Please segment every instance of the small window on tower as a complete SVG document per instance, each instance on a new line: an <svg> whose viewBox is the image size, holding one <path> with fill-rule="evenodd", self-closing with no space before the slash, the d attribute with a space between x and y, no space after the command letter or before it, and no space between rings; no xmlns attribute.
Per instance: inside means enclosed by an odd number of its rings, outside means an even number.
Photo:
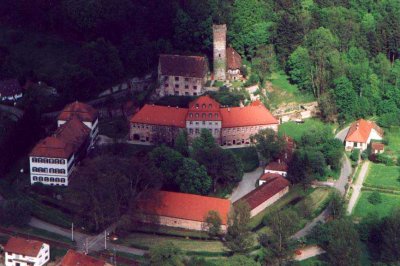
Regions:
<svg viewBox="0 0 400 266"><path fill-rule="evenodd" d="M218 54L219 58L221 57L221 54Z"/></svg>

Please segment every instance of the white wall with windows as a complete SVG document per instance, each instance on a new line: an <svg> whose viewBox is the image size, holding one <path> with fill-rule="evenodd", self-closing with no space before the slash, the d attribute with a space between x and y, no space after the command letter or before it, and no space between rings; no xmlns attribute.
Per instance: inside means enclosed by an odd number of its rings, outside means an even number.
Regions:
<svg viewBox="0 0 400 266"><path fill-rule="evenodd" d="M73 154L69 159L37 157L33 156L30 157L30 174L31 184L38 183L42 183L46 185L63 186L68 186L69 181L68 179L74 169L75 158Z"/></svg>
<svg viewBox="0 0 400 266"><path fill-rule="evenodd" d="M49 245L44 243L41 248L37 256L35 257L26 256L19 254L5 252L5 266L40 266L44 265L49 261L50 257L50 249Z"/></svg>

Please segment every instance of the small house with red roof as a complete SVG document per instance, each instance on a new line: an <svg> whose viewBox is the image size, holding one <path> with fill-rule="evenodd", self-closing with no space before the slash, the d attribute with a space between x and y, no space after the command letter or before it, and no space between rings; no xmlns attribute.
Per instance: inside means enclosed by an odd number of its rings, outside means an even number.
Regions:
<svg viewBox="0 0 400 266"><path fill-rule="evenodd" d="M227 47L226 49L227 69L227 79L230 80L238 80L242 77L240 69L242 65L242 59L240 55L235 49L231 47Z"/></svg>
<svg viewBox="0 0 400 266"><path fill-rule="evenodd" d="M351 150L356 147L362 151L366 150L368 146L371 142L371 140L382 140L383 138L384 132L375 122L361 119L351 124L345 138L345 150Z"/></svg>
<svg viewBox="0 0 400 266"><path fill-rule="evenodd" d="M269 173L274 174L278 174L285 177L287 176L288 166L284 161L279 160L277 161L273 161L271 162L265 167L264 172L265 174Z"/></svg>
<svg viewBox="0 0 400 266"><path fill-rule="evenodd" d="M75 117L88 127L91 131L90 135L91 139L91 147L97 139L98 133L98 121L99 115L98 111L91 106L87 104L80 102L76 101L67 105L59 114L57 119L57 123L58 127L70 120L71 118Z"/></svg>
<svg viewBox="0 0 400 266"><path fill-rule="evenodd" d="M255 134L260 130L270 128L277 132L279 122L261 102L247 106L239 107L221 107L219 103L207 95L198 98L190 103L188 108L180 108L151 105L146 105L130 118L130 139L145 142L158 142L160 135L164 135L167 142L172 142L180 130L186 129L190 140L199 136L202 129L206 129L210 131L217 143L224 146L239 145L246 145L250 144L250 137Z"/></svg>
<svg viewBox="0 0 400 266"><path fill-rule="evenodd" d="M183 193L163 191L155 191L146 198L139 202L138 209L141 214L133 218L145 223L150 223L192 230L205 230L205 219L210 211L214 211L218 213L222 222L221 230L226 231L228 220L228 216L231 206L231 202L226 199Z"/></svg>
<svg viewBox="0 0 400 266"><path fill-rule="evenodd" d="M238 201L235 202L234 205L241 201L245 202L249 205L251 212L250 210L251 217L255 216L266 208L274 203L281 198L287 193L289 192L289 185L290 185L289 181L280 175L270 175L265 178L265 182L261 185L247 194Z"/></svg>
<svg viewBox="0 0 400 266"><path fill-rule="evenodd" d="M90 106L79 102L75 102L66 106L58 117L58 128L52 135L41 140L37 143L29 154L30 168L30 174L31 184L40 183L47 185L53 185L68 186L70 177L74 169L75 164L85 156L88 149L92 146L97 135L98 114L96 110Z"/></svg>
<svg viewBox="0 0 400 266"><path fill-rule="evenodd" d="M111 264L99 259L83 254L73 250L68 250L68 251L61 261L57 266L111 266Z"/></svg>
<svg viewBox="0 0 400 266"><path fill-rule="evenodd" d="M50 257L50 249L49 245L40 241L33 240L17 237L11 237L7 243L4 247L5 259L5 266L40 266L44 265L49 261Z"/></svg>
<svg viewBox="0 0 400 266"><path fill-rule="evenodd" d="M204 86L206 82L208 70L208 64L206 58L202 56L172 55L162 54L159 56L158 73L158 77L160 85L159 90L159 95L162 96L170 95L185 96L196 96L204 93Z"/></svg>
<svg viewBox="0 0 400 266"><path fill-rule="evenodd" d="M281 177L283 176L281 174L273 173L265 173L261 175L258 181L258 185L260 186L265 183L274 178Z"/></svg>
<svg viewBox="0 0 400 266"><path fill-rule="evenodd" d="M386 146L382 143L378 142L372 142L371 145L371 154L380 154L384 152L384 147Z"/></svg>
<svg viewBox="0 0 400 266"><path fill-rule="evenodd" d="M19 82L18 79L8 79L6 80L1 80L0 83L0 100L3 101L15 101L23 96L23 91L22 87Z"/></svg>

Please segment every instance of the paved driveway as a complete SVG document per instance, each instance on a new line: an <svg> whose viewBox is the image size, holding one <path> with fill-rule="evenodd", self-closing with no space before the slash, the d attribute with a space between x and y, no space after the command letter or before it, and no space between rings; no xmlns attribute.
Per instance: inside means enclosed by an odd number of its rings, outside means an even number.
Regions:
<svg viewBox="0 0 400 266"><path fill-rule="evenodd" d="M257 169L252 172L246 173L244 175L242 180L237 187L233 192L230 198L231 201L234 202L238 200L248 193L256 188L255 186L256 182L263 172L263 168L262 167L258 167Z"/></svg>
<svg viewBox="0 0 400 266"><path fill-rule="evenodd" d="M369 168L369 161L366 161L362 166L361 170L355 184L353 184L353 192L349 201L348 207L347 210L348 214L351 214L354 207L357 202L360 193L366 176Z"/></svg>
<svg viewBox="0 0 400 266"><path fill-rule="evenodd" d="M336 134L335 138L340 139L343 143L344 141L344 140L348 132L349 128L350 127L347 127L343 129Z"/></svg>

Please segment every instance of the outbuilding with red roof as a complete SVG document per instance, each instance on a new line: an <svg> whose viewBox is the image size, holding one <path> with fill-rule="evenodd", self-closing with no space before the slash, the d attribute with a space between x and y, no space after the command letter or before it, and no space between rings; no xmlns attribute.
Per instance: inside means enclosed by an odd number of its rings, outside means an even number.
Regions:
<svg viewBox="0 0 400 266"><path fill-rule="evenodd" d="M67 254L65 255L61 261L57 266L111 266L111 264L105 262L105 261L86 255L73 250L68 250Z"/></svg>
<svg viewBox="0 0 400 266"><path fill-rule="evenodd" d="M235 202L234 205L240 201L244 201L249 205L251 212L251 217L255 216L266 208L274 203L282 197L289 192L289 186L290 184L288 180L281 176L273 176L275 177L270 176L266 181L266 182L261 185L247 194L238 201Z"/></svg>
<svg viewBox="0 0 400 266"><path fill-rule="evenodd" d="M222 223L221 230L226 231L228 220L228 215L230 211L231 203L229 200L219 198L183 193L163 191L153 191L146 199L139 201L138 209L141 214L134 218L146 223L154 223L166 226L176 227L185 229L196 230L204 230L204 224L207 214L211 211L216 211L220 216Z"/></svg>

